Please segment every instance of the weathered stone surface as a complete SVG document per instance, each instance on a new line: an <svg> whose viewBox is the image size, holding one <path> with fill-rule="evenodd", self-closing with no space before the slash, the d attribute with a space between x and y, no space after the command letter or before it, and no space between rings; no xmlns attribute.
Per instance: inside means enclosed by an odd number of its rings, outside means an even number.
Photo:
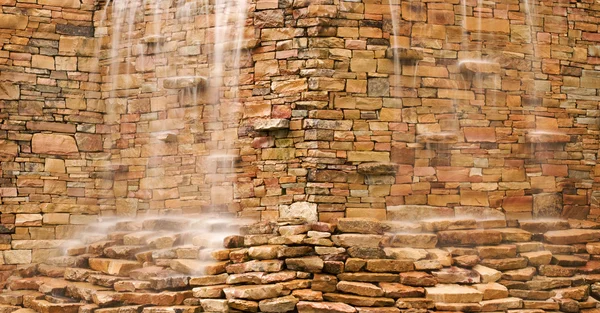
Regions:
<svg viewBox="0 0 600 313"><path fill-rule="evenodd" d="M300 301L297 305L298 312L301 313L352 313L356 312L356 309L348 304L336 302L316 302Z"/></svg>
<svg viewBox="0 0 600 313"><path fill-rule="evenodd" d="M438 241L438 237L434 234L426 233L406 233L404 234L397 234L393 235L390 244L393 247L404 247L419 248L424 249L435 248Z"/></svg>
<svg viewBox="0 0 600 313"><path fill-rule="evenodd" d="M502 242L502 235L500 232L493 230L472 230L464 231L458 230L454 231L448 230L450 231L442 231L438 232L438 236L440 244L447 245L496 245Z"/></svg>
<svg viewBox="0 0 600 313"><path fill-rule="evenodd" d="M453 284L458 283L467 284L480 283L480 278L479 274L475 271L460 268L456 267L449 267L451 268L446 268L436 271L431 272L434 277L436 277L439 284Z"/></svg>
<svg viewBox="0 0 600 313"><path fill-rule="evenodd" d="M258 300L269 299L278 297L281 293L284 287L280 284L273 284L271 285L242 286L226 288L223 290L228 300L229 299L237 299Z"/></svg>
<svg viewBox="0 0 600 313"><path fill-rule="evenodd" d="M73 137L65 135L53 134L48 134L38 133L33 135L32 140L32 151L35 153L60 155L78 153L79 151Z"/></svg>
<svg viewBox="0 0 600 313"><path fill-rule="evenodd" d="M566 244L585 243L591 241L595 241L600 239L600 230L584 229L571 229L569 230L559 230L546 232L544 235L545 242L546 241L553 244L561 244L568 245Z"/></svg>
<svg viewBox="0 0 600 313"><path fill-rule="evenodd" d="M24 15L16 14L0 14L0 28L5 29L14 29L23 30L27 27L28 21L28 17Z"/></svg>
<svg viewBox="0 0 600 313"><path fill-rule="evenodd" d="M349 304L354 306L375 307L382 307L393 306L395 302L392 298L378 297L366 297L354 295L341 294L333 293L325 293L323 296L326 301L335 302L340 302Z"/></svg>
<svg viewBox="0 0 600 313"><path fill-rule="evenodd" d="M342 218L338 220L337 227L339 231L346 233L374 234L383 234L383 228L382 223L375 219L363 218Z"/></svg>
<svg viewBox="0 0 600 313"><path fill-rule="evenodd" d="M286 312L295 310L296 304L300 301L295 297L291 295L287 296L259 301L259 307L262 312Z"/></svg>
<svg viewBox="0 0 600 313"><path fill-rule="evenodd" d="M429 287L425 288L426 297L436 302L458 303L477 302L482 301L483 297L483 293L474 288L457 285L447 285L441 284L434 287Z"/></svg>
<svg viewBox="0 0 600 313"><path fill-rule="evenodd" d="M368 283L341 281L337 284L336 288L340 291L345 293L349 293L361 296L372 297L381 297L385 295L383 289L373 284Z"/></svg>

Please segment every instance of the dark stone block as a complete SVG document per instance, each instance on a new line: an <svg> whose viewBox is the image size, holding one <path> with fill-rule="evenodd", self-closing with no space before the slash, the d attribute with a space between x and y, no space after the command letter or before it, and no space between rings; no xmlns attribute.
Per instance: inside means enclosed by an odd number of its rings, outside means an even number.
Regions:
<svg viewBox="0 0 600 313"><path fill-rule="evenodd" d="M77 36L93 37L94 35L94 28L91 26L79 26L66 24L57 24L56 27L56 32L59 34Z"/></svg>

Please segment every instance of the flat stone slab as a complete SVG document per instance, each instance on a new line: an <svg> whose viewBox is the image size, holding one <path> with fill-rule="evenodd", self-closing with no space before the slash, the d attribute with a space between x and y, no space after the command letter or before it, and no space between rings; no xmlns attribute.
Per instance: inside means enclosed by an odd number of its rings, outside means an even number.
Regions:
<svg viewBox="0 0 600 313"><path fill-rule="evenodd" d="M383 234L383 227L381 222L375 219L369 218L339 218L338 221L337 227L339 231L346 233L374 234Z"/></svg>
<svg viewBox="0 0 600 313"><path fill-rule="evenodd" d="M387 211L387 216L389 220L400 221L422 220L440 218L454 218L454 211L452 208L442 207L429 206L425 205L399 205L397 206L388 206Z"/></svg>
<svg viewBox="0 0 600 313"><path fill-rule="evenodd" d="M460 71L475 74L492 74L501 72L501 67L499 63L486 61L482 60L466 60L464 61L460 61L459 65Z"/></svg>
<svg viewBox="0 0 600 313"><path fill-rule="evenodd" d="M284 287L280 284L273 284L271 285L255 285L241 286L226 288L223 291L227 299L238 299L257 300L261 300L274 298L279 297Z"/></svg>
<svg viewBox="0 0 600 313"><path fill-rule="evenodd" d="M418 61L423 59L423 52L419 50L405 48L395 47L393 48L388 48L386 51L386 58L391 59L403 61L405 62L410 61Z"/></svg>
<svg viewBox="0 0 600 313"><path fill-rule="evenodd" d="M136 261L124 260L117 259L97 258L89 258L89 265L91 269L102 272L106 274L120 276L125 276L131 271L142 267L142 264Z"/></svg>
<svg viewBox="0 0 600 313"><path fill-rule="evenodd" d="M183 76L179 77L174 77L168 78L163 81L163 87L166 89L180 89L194 87L202 87L207 85L207 78L202 76Z"/></svg>
<svg viewBox="0 0 600 313"><path fill-rule="evenodd" d="M593 241L596 241L600 239L600 230L592 229L568 229L570 230L565 230L549 231L544 234L544 240L549 243L553 244L564 245L568 245L578 243L585 243Z"/></svg>
<svg viewBox="0 0 600 313"><path fill-rule="evenodd" d="M526 134L525 137L525 141L529 143L567 143L571 141L571 136L562 133L554 132L533 131Z"/></svg>
<svg viewBox="0 0 600 313"><path fill-rule="evenodd" d="M268 131L285 129L289 129L290 125L290 120L286 119L259 119L254 122L254 129L260 131Z"/></svg>
<svg viewBox="0 0 600 313"><path fill-rule="evenodd" d="M475 303L479 302L483 300L483 293L477 289L458 285L454 284L441 284L434 287L425 287L426 298L434 301L435 302L458 303Z"/></svg>
<svg viewBox="0 0 600 313"><path fill-rule="evenodd" d="M438 236L440 244L443 245L497 245L501 243L503 239L501 232L494 230L483 230L477 229L475 230L456 230L442 231L438 232Z"/></svg>
<svg viewBox="0 0 600 313"><path fill-rule="evenodd" d="M336 302L319 302L299 301L297 307L298 313L352 313L356 312L356 309L348 304Z"/></svg>

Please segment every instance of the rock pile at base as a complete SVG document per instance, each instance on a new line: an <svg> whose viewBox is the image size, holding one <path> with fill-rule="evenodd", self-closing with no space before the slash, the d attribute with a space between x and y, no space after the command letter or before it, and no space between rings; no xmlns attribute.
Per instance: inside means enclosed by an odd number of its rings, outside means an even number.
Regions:
<svg viewBox="0 0 600 313"><path fill-rule="evenodd" d="M599 312L600 283L600 224L573 220L520 221L455 219L414 222L383 222L368 219L342 218L335 224L319 222L311 223L292 219L258 223L240 228L240 235L226 236L222 249L206 251L207 237L192 237L184 230L190 222L183 218L179 220L157 220L121 223L103 238L85 246L69 248L68 255L49 259L46 263L21 269L19 275L11 278L0 296L0 312L89 313L287 312L314 313L386 313L440 311L534 313L543 312Z"/></svg>

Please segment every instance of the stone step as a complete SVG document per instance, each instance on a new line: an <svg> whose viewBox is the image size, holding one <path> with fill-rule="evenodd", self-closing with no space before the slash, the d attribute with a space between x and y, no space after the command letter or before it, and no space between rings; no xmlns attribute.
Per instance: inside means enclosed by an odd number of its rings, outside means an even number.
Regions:
<svg viewBox="0 0 600 313"><path fill-rule="evenodd" d="M30 308L40 313L78 313L80 307L84 305L83 303L52 303L45 300L32 300Z"/></svg>
<svg viewBox="0 0 600 313"><path fill-rule="evenodd" d="M116 245L108 247L103 250L103 255L108 258L115 259L122 259L135 260L135 255L140 252L144 251L148 249L145 245L130 245L126 246L120 245Z"/></svg>
<svg viewBox="0 0 600 313"><path fill-rule="evenodd" d="M326 293L322 295L326 301L333 302L340 302L349 304L354 306L365 307L385 307L394 306L395 302L392 298L365 296L352 295L348 294L332 293Z"/></svg>
<svg viewBox="0 0 600 313"><path fill-rule="evenodd" d="M142 267L142 264L136 261L124 260L119 259L99 258L89 258L89 265L91 269L107 274L117 276L125 276L132 270L137 269Z"/></svg>
<svg viewBox="0 0 600 313"><path fill-rule="evenodd" d="M355 313L357 309L347 304L339 302L321 302L299 301L297 307L298 313Z"/></svg>
<svg viewBox="0 0 600 313"><path fill-rule="evenodd" d="M0 304L4 305L17 306L22 306L27 303L31 302L32 300L39 299L43 299L44 295L38 291L26 290L18 290L10 291L4 290L0 295Z"/></svg>
<svg viewBox="0 0 600 313"><path fill-rule="evenodd" d="M497 245L501 243L503 239L502 233L497 230L487 229L481 230L480 228L475 230L451 230L438 232L439 243L443 246L449 246L456 245L460 246L475 245Z"/></svg>
<svg viewBox="0 0 600 313"><path fill-rule="evenodd" d="M161 231L170 231L181 232L186 230L190 228L194 220L187 219L165 218L158 219L147 219L142 222L142 230Z"/></svg>
<svg viewBox="0 0 600 313"><path fill-rule="evenodd" d="M440 284L433 287L425 287L426 298L434 301L434 302L457 303L477 303L483 300L483 293L475 288L468 287L455 284Z"/></svg>
<svg viewBox="0 0 600 313"><path fill-rule="evenodd" d="M569 229L569 225L568 221L559 219L552 219L548 220L544 219L545 220L519 220L519 227L524 230L528 231L532 233L544 233L549 231L560 230L564 230Z"/></svg>
<svg viewBox="0 0 600 313"><path fill-rule="evenodd" d="M570 229L568 230L563 230L549 231L544 234L544 240L549 243L554 244L563 245L567 245L579 243L584 243L596 241L600 240L600 230L594 229Z"/></svg>
<svg viewBox="0 0 600 313"><path fill-rule="evenodd" d="M531 241L532 235L530 232L517 228L502 228L493 230L499 231L502 235L502 238L504 242L526 242Z"/></svg>

